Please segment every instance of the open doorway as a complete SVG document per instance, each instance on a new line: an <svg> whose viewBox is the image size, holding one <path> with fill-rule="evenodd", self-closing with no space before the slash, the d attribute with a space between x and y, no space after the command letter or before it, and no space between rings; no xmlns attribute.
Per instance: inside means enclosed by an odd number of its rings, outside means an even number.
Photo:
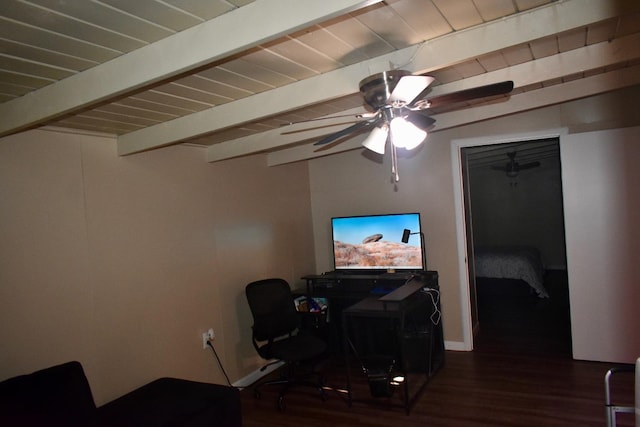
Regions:
<svg viewBox="0 0 640 427"><path fill-rule="evenodd" d="M571 355L570 321L562 197L562 186L558 137L551 137L467 146L460 148L467 249L470 305L473 327L473 349L479 351L547 352Z"/></svg>

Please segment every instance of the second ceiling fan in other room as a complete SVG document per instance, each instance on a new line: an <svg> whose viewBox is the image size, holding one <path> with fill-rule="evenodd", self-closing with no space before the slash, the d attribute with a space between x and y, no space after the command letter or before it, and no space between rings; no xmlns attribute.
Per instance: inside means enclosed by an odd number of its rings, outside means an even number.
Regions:
<svg viewBox="0 0 640 427"><path fill-rule="evenodd" d="M523 170L535 168L540 166L542 164L538 161L530 162L529 163L521 164L515 160L517 152L513 151L513 152L506 153L510 160L503 166L491 166L491 169L504 172L509 178L513 178L517 177L519 173Z"/></svg>

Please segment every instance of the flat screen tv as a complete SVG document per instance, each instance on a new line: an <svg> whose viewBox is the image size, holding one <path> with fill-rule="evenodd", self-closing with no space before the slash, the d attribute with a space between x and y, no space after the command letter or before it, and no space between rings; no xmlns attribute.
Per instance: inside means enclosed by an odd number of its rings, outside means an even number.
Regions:
<svg viewBox="0 0 640 427"><path fill-rule="evenodd" d="M341 217L331 218L331 223L333 242L334 270L343 272L374 271L413 271L424 270L424 246L421 238L420 213L402 213L394 214Z"/></svg>

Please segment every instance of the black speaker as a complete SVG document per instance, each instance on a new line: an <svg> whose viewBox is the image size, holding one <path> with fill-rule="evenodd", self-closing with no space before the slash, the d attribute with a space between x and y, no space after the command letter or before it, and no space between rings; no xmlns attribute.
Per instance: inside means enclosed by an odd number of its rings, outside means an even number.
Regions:
<svg viewBox="0 0 640 427"><path fill-rule="evenodd" d="M404 366L407 372L416 372L425 373L431 370L430 364L431 346L431 335L429 330L425 328L421 330L405 331L402 336L402 342L401 344L403 349L402 353L404 358Z"/></svg>
<svg viewBox="0 0 640 427"><path fill-rule="evenodd" d="M365 362L364 371L367 377L371 395L374 397L390 397L393 393L393 388L391 384L392 380L392 373L394 370L395 362L391 360L383 361L385 360L377 360L376 362L368 361Z"/></svg>

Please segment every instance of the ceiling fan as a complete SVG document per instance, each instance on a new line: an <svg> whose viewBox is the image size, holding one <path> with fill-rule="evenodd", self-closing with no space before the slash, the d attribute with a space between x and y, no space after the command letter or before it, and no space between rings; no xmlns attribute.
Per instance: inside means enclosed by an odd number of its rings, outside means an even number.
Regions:
<svg viewBox="0 0 640 427"><path fill-rule="evenodd" d="M375 74L360 81L359 87L368 111L355 117L361 120L339 131L329 135L314 143L317 146L329 144L351 134L368 129L372 130L361 145L379 154L384 154L387 141L390 141L392 161L392 172L398 182L396 147L411 150L417 147L426 139L428 132L434 128L435 120L430 115L430 109L498 95L507 94L513 90L513 81L506 81L428 98L429 85L435 80L432 76L416 75L404 70L391 70Z"/></svg>
<svg viewBox="0 0 640 427"><path fill-rule="evenodd" d="M509 157L509 161L503 166L491 166L492 169L500 171L505 172L508 177L513 178L517 177L520 171L537 167L538 167L542 164L538 161L530 162L531 163L519 164L515 159L517 152L513 151L514 152L508 152L507 155Z"/></svg>

